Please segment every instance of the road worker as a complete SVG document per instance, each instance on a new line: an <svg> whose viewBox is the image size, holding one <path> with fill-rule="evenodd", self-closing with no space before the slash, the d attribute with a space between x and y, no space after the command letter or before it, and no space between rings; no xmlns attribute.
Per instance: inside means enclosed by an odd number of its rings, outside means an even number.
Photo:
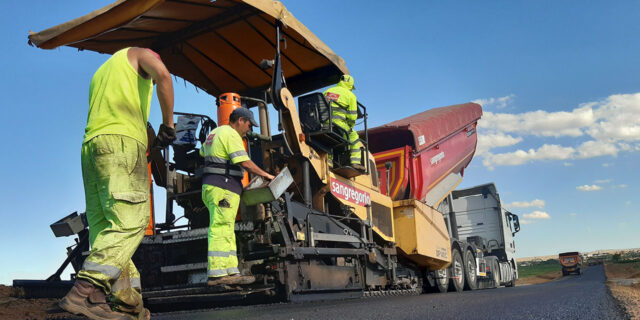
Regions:
<svg viewBox="0 0 640 320"><path fill-rule="evenodd" d="M89 110L81 154L81 159L91 251L78 274L74 286L59 304L64 310L94 319L148 319L150 315L148 310L143 307L139 274L131 258L142 239L150 217L149 182L146 153L147 147L147 124L154 83L157 84L159 100L163 118L155 143L159 147L165 147L175 139L173 116L174 97L171 75L157 54L149 49L141 48L126 48L116 52L95 73L91 81L89 93ZM105 295L111 295L111 301L107 303Z"/></svg>
<svg viewBox="0 0 640 320"><path fill-rule="evenodd" d="M202 199L209 211L210 219L208 234L208 285L249 284L255 281L255 277L239 275L234 226L243 187L241 180L243 176L243 169L254 175L260 176L270 180L274 177L257 166L249 157L244 146L243 139L253 126L258 126L250 109L242 107L234 110L229 116L229 124L218 127L210 133L200 151L200 155L205 158L205 165L202 183Z"/></svg>
<svg viewBox="0 0 640 320"><path fill-rule="evenodd" d="M355 90L354 79L351 75L343 75L338 83L333 87L328 89L323 93L328 100L331 101L333 111L331 118L333 124L341 128L346 132L349 144L350 156L350 162L351 166L359 170L364 170L361 153L362 144L360 143L358 133L353 130L358 115L357 104L357 100L355 94L351 91Z"/></svg>

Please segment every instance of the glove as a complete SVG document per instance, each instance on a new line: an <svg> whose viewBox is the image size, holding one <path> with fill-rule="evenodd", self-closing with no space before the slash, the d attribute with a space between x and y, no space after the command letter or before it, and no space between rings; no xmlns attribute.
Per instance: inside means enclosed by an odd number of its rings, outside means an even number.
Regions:
<svg viewBox="0 0 640 320"><path fill-rule="evenodd" d="M160 148L164 148L171 144L176 138L176 133L175 129L167 126L163 124L161 124L157 135L154 143L154 147Z"/></svg>

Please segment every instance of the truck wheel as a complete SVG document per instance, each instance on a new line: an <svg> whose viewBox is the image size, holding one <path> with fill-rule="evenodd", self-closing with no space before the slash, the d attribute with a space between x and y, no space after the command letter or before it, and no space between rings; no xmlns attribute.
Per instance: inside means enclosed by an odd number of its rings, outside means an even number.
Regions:
<svg viewBox="0 0 640 320"><path fill-rule="evenodd" d="M465 273L465 279L466 279L464 288L467 290L477 290L476 262L475 258L473 254L470 250L466 250L465 253L464 263Z"/></svg>
<svg viewBox="0 0 640 320"><path fill-rule="evenodd" d="M464 266L462 258L460 253L458 249L452 249L452 262L450 268L451 281L450 282L452 291L462 292L464 288L465 277Z"/></svg>
<svg viewBox="0 0 640 320"><path fill-rule="evenodd" d="M450 271L449 267L444 269L435 271L434 273L436 278L435 280L436 286L438 292L443 293L447 292L448 290L450 279Z"/></svg>
<svg viewBox="0 0 640 320"><path fill-rule="evenodd" d="M499 262L495 260L492 260L491 268L492 274L492 278L493 286L494 288L498 288L500 285L500 275Z"/></svg>

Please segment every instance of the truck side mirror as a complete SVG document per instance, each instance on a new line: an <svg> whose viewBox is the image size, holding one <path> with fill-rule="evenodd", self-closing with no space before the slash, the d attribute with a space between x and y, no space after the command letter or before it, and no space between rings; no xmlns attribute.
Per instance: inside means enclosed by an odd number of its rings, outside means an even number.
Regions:
<svg viewBox="0 0 640 320"><path fill-rule="evenodd" d="M513 220L514 231L513 234L514 234L520 231L519 218L517 215L513 214L511 214L511 216Z"/></svg>

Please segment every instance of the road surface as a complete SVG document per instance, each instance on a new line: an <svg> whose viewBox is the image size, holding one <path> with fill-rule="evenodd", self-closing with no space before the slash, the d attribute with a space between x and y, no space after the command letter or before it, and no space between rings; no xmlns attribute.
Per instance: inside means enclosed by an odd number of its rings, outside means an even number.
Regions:
<svg viewBox="0 0 640 320"><path fill-rule="evenodd" d="M367 298L351 300L297 303L287 303L184 312L154 314L152 319L270 319L361 319L365 320L380 319L626 319L606 289L603 265L586 268L582 276L568 276L548 283L510 288L504 288L441 294L425 294L418 296L410 296Z"/></svg>

